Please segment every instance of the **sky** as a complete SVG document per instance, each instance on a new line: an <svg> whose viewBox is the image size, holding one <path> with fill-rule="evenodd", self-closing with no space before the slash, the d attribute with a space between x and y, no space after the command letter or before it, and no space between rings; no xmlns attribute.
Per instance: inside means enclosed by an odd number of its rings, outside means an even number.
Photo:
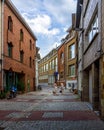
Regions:
<svg viewBox="0 0 104 130"><path fill-rule="evenodd" d="M45 55L46 55L54 48L55 48L61 44L61 40L66 37L67 31L66 33L67 29L71 26L71 15L72 13L76 13L76 8L77 0L11 0L19 12L23 17L32 30L35 36L37 37L36 46L40 48L40 54L42 59Z"/></svg>

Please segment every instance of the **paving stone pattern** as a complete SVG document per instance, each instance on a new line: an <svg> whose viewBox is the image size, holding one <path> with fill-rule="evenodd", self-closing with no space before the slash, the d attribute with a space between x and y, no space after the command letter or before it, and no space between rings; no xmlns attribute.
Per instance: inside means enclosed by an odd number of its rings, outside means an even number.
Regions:
<svg viewBox="0 0 104 130"><path fill-rule="evenodd" d="M28 94L18 95L16 98L8 100L0 100L0 130L104 130L104 123L93 111L90 104L87 102L81 102L77 95L75 95L67 90L65 90L63 95L62 96L59 92L55 97L52 93L52 88L50 87L46 87L41 90L43 91L32 92L26 93Z"/></svg>

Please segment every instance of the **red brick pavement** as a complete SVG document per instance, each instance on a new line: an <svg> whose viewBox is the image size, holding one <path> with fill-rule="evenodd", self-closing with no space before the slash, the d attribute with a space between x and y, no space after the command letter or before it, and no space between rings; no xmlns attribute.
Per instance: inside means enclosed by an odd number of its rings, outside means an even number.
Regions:
<svg viewBox="0 0 104 130"><path fill-rule="evenodd" d="M27 117L14 118L8 117L8 115L14 113L14 112L18 114L22 113L26 114L24 112L18 111L2 111L4 110L0 111L0 120L9 120L10 122L10 120L14 121L12 120L17 121L21 121L30 120L28 121L32 120L30 121L39 120L62 120L60 121L71 120L75 121L82 120L100 120L96 115L94 112L90 111L33 111L29 113L31 114ZM62 112L63 113L63 117L54 117L44 118L42 117L45 112L52 112L53 114L58 112Z"/></svg>

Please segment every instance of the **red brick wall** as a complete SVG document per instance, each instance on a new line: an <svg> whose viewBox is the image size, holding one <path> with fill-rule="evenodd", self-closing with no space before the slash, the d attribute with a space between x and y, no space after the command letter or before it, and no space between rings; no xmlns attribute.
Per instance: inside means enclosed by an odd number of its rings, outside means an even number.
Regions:
<svg viewBox="0 0 104 130"><path fill-rule="evenodd" d="M62 65L61 61L61 57L60 56L63 51L64 55L64 59L65 57L65 52L64 51L65 45L63 44L58 50L58 70L59 76L61 72L64 72L63 75L65 72L64 67L65 67L64 62ZM64 76L63 79L59 79L62 80L66 79L65 78Z"/></svg>
<svg viewBox="0 0 104 130"><path fill-rule="evenodd" d="M35 44L36 40L29 32L16 16L10 8L5 4L4 13L4 70L9 70L11 67L14 72L19 72L23 71L25 74L25 85L27 85L27 81L29 78L30 82L30 86L32 91L34 87L33 85L34 84L33 82L33 78L35 78L35 64L33 64L33 61L35 57L36 50L36 46ZM12 52L13 57L11 58L8 57L8 44L7 44L8 42L12 42L13 46L13 54ZM13 32L8 31L8 16L11 16L13 23ZM22 43L21 41L21 48L19 47L20 43L20 29L22 29L24 34L24 39ZM20 63L20 49L24 51L24 59L23 63L24 64ZM29 60L30 56L32 59L32 68L29 67ZM30 50L30 39L32 42L32 50Z"/></svg>

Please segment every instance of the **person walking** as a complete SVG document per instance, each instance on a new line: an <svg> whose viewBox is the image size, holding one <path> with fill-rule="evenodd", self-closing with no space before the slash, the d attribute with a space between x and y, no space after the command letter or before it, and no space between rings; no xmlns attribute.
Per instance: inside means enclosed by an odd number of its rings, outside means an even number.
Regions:
<svg viewBox="0 0 104 130"><path fill-rule="evenodd" d="M57 93L57 84L55 82L53 86L54 86L53 94L56 95Z"/></svg>

